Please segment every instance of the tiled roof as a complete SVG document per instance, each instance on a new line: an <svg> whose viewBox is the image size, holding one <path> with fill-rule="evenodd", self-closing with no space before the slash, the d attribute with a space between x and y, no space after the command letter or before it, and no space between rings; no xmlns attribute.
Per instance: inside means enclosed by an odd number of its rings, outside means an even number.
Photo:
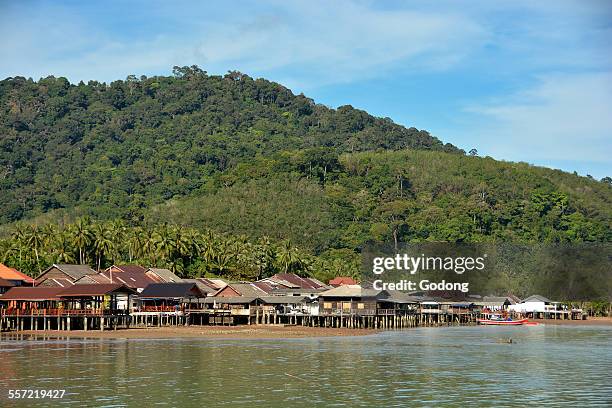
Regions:
<svg viewBox="0 0 612 408"><path fill-rule="evenodd" d="M7 266L1 263L0 264L0 278L8 280L22 280L28 283L33 283L34 279L13 268Z"/></svg>

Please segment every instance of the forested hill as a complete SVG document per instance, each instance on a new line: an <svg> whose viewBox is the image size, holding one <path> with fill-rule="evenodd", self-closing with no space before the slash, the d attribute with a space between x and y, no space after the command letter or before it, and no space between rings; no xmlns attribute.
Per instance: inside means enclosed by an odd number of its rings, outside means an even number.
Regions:
<svg viewBox="0 0 612 408"><path fill-rule="evenodd" d="M175 68L173 77L133 78L108 84L95 82L71 84L65 79L49 77L38 82L18 77L0 81L0 225L18 221L71 222L86 214L94 219L123 221L127 225L179 224L257 239L266 236L278 241L288 239L304 251L325 256L357 254L367 242L424 241L612 242L612 188L610 184L559 171L471 156L423 131L403 127L348 106L330 109L275 83L233 72L223 76L210 76L196 67Z"/></svg>
<svg viewBox="0 0 612 408"><path fill-rule="evenodd" d="M310 150L313 156L319 155L318 147L334 154L382 149L398 150L408 148L462 152L450 144L445 145L425 131L400 126L387 119L377 118L349 106L330 109L275 83L234 72L221 76L210 76L196 66L175 68L173 77L129 77L124 81L115 81L110 84L95 82L71 84L64 78L48 77L37 82L21 77L9 78L0 82L0 224L31 217L54 209L86 206L106 215L124 216L124 210L148 207L175 197L205 193L210 189L211 176L261 155L265 156L287 150Z"/></svg>

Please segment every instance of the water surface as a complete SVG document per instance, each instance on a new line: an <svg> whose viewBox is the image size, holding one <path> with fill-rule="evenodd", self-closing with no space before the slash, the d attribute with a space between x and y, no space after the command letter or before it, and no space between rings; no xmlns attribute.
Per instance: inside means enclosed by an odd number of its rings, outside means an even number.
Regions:
<svg viewBox="0 0 612 408"><path fill-rule="evenodd" d="M274 340L248 339L243 340L197 339L158 340L56 339L21 340L4 336L0 342L0 406L31 406L120 407L124 406L275 407L293 406L372 407L436 406L479 407L525 406L612 406L612 327L570 327L541 325L533 327L469 327L423 328L383 333L371 336ZM67 392L63 400L10 401L6 399L8 389L49 389L64 388ZM512 344L503 343L508 338L514 339Z"/></svg>

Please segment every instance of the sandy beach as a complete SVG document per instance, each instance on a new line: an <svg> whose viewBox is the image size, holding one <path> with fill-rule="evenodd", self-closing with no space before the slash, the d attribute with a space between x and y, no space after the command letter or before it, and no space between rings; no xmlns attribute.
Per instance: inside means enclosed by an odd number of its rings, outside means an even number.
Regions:
<svg viewBox="0 0 612 408"><path fill-rule="evenodd" d="M100 331L29 331L2 333L2 337L18 335L87 338L131 338L144 339L167 338L229 338L234 339L247 338L251 339L256 338L264 339L271 338L294 338L317 337L354 336L371 335L379 332L378 330L364 329L330 328L295 326L279 326L204 326L170 327L133 328L127 329Z"/></svg>

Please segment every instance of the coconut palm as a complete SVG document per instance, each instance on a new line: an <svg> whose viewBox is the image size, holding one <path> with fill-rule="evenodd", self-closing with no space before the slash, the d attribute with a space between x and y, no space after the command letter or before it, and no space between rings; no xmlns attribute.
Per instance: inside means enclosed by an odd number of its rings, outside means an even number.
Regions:
<svg viewBox="0 0 612 408"><path fill-rule="evenodd" d="M102 259L107 258L108 256L113 254L114 249L114 245L113 241L109 237L109 232L104 225L100 224L96 224L94 227L93 232L94 237L93 241L94 251L96 256L97 262L97 270L101 271Z"/></svg>
<svg viewBox="0 0 612 408"><path fill-rule="evenodd" d="M79 264L86 264L86 254L89 248L92 244L93 238L90 224L88 219L84 218L79 218L75 223L70 226L69 231L72 237L73 244L78 248L79 252Z"/></svg>

